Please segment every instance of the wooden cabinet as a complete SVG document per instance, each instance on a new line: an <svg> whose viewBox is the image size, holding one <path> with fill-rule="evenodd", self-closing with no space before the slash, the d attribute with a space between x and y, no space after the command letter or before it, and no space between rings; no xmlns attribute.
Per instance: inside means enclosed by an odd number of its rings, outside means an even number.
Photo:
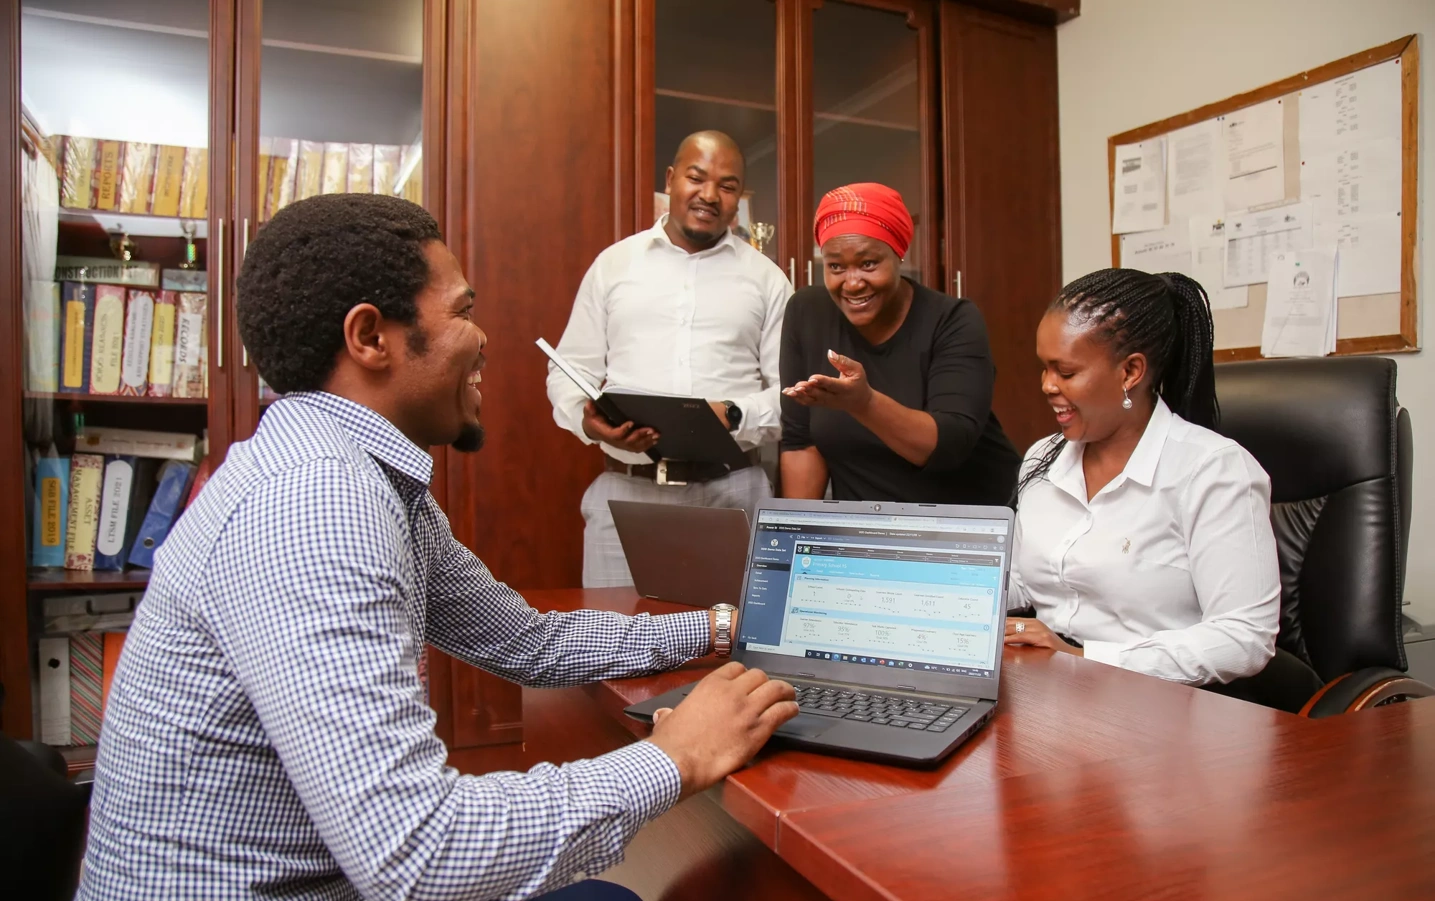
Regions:
<svg viewBox="0 0 1435 901"><path fill-rule="evenodd" d="M972 298L984 310L998 372L994 409L1019 449L1053 430L1033 374L1035 324L1060 285L1058 122L1055 22L1076 15L1076 0L983 0L735 0L718 11L698 0L616 0L619 56L617 102L618 188L629 233L652 225L665 168L683 135L705 127L732 133L748 157L749 218L773 224L777 233L764 249L799 288L813 283L817 251L811 236L815 206L825 190L856 181L879 181L900 190L916 222L917 236L904 264L904 273L932 287Z"/></svg>
<svg viewBox="0 0 1435 901"><path fill-rule="evenodd" d="M997 369L993 406L1007 433L1020 452L1055 429L1050 410L1039 390L1035 352L1036 325L1061 285L1056 38L1053 27L946 2L941 8L941 64L947 291L974 299L983 312Z"/></svg>
<svg viewBox="0 0 1435 901"><path fill-rule="evenodd" d="M0 11L0 101L11 124L19 122L22 83L40 121L73 105L78 129L106 108L127 130L92 136L204 146L210 153L209 208L197 225L197 261L209 271L209 397L181 404L26 396L23 246L0 246L0 523L13 539L0 544L0 680L7 690L0 725L11 736L34 731L39 598L70 576L27 571L29 473L19 458L39 444L29 426L82 413L92 422L207 431L212 459L253 433L265 410L259 378L234 326L234 278L246 247L272 212L275 138L407 148L408 180L369 184L419 199L436 216L478 295L477 318L490 336L484 410L489 445L476 456L436 449L433 489L456 533L504 581L521 589L576 587L582 569L581 493L601 467L601 455L554 426L544 387L545 363L532 341L561 335L582 275L604 246L653 223L654 196L678 140L692 130L714 126L735 135L749 158L747 222L774 226L764 249L801 286L809 283L812 218L819 193L845 181L874 180L897 185L918 217L918 235L908 270L928 285L969 295L983 307L998 367L995 409L1019 447L1051 429L1032 368L1035 323L1059 284L1055 21L1073 13L1076 0L733 0L718 4L686 0L365 0L150 0L120 8L101 0L28 0ZM518 689L440 655L432 656L431 691L440 734L457 754L522 736ZM23 234L22 149L0 140L0 211L11 235ZM66 252L109 254L105 224L83 212L66 216ZM158 235L131 230L139 257L178 263L185 251L173 218ZM142 573L64 585L90 589L145 584ZM45 90L26 73L38 61L64 77Z"/></svg>
<svg viewBox="0 0 1435 901"><path fill-rule="evenodd" d="M4 317L0 321L0 346L8 351L0 373L0 400L8 414L0 424L5 463L0 469L0 519L11 536L28 535L32 468L21 464L54 443L63 454L73 442L73 424L128 426L205 435L210 465L218 467L231 443L252 436L267 403L258 373L240 338L234 313L236 280L248 243L279 208L312 192L383 192L422 202L438 218L471 274L475 261L460 249L467 244L470 198L445 176L465 171L445 164L449 153L468 154L471 144L449 132L450 111L467 109L470 5L462 0L227 0L139 3L117 11L101 0L40 0L0 13L8 121L19 122L22 91L27 103L28 148L5 142L5 216L14 223L42 218L22 197L25 166L40 161L48 134L120 141L125 149L162 144L204 150L208 159L207 208L174 215L141 201L134 210L92 209L105 203L77 201L60 210L57 237L45 238L34 226L9 230L25 239L0 249ZM185 228L195 232L197 275L207 303L207 398L115 397L57 393L31 382L36 310L22 271L25 254L109 257L121 234L128 236L136 260L173 268L186 259ZM45 596L144 587L148 570L94 573L28 568L27 540L0 545L0 682L6 690L0 725L8 735L29 736L39 729L34 694L40 663L36 656ZM435 654L431 692L442 736L456 749L522 739L518 688ZM434 494L453 516L457 537L473 546L477 519L468 480L450 476L441 450ZM61 145L56 162L64 174L66 149Z"/></svg>
<svg viewBox="0 0 1435 901"><path fill-rule="evenodd" d="M918 223L918 236L907 258L907 273L930 285L939 278L935 112L934 5L930 0L736 0L716 12L712 5L692 0L619 0L619 28L631 27L633 92L619 91L620 122L632 122L631 132L617 136L621 159L632 159L632 170L619 172L620 183L630 184L634 197L628 232L650 227L661 207L665 170L683 136L708 127L730 133L747 157L746 199L738 222L745 236L755 221L775 230L762 247L798 288L813 283L818 253L811 236L816 199L831 188L858 181L881 181L901 190Z"/></svg>

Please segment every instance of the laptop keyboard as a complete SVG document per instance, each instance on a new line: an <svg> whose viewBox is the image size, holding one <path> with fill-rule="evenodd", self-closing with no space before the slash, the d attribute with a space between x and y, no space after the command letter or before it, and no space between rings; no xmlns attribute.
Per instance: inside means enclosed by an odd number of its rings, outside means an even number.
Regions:
<svg viewBox="0 0 1435 901"><path fill-rule="evenodd" d="M877 693L797 684L793 683L797 696L800 712L900 728L933 732L944 732L967 712L967 708L911 698Z"/></svg>

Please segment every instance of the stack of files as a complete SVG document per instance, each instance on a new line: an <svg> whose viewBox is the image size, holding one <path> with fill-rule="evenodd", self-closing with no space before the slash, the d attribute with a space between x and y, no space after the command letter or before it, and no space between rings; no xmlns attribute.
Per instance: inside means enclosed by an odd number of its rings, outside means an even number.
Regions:
<svg viewBox="0 0 1435 901"><path fill-rule="evenodd" d="M81 432L78 442L79 450L69 459L58 457L42 457L36 468L36 535L30 563L38 567L59 567L80 571L122 571L126 565L152 567L154 553L163 542L188 501L198 468L193 462L195 436L113 429L98 429ZM83 452L88 445L102 453ZM63 533L63 547L54 540Z"/></svg>
<svg viewBox="0 0 1435 901"><path fill-rule="evenodd" d="M207 218L208 168L207 149L77 136L57 136L61 207L73 209L85 209L197 219Z"/></svg>
<svg viewBox="0 0 1435 901"><path fill-rule="evenodd" d="M88 630L65 635L48 635L39 639L41 741L57 746L90 746L98 744L110 686L124 646L126 632Z"/></svg>
<svg viewBox="0 0 1435 901"><path fill-rule="evenodd" d="M60 284L60 348L55 363L58 369L54 379L60 392L79 394L202 398L207 396L207 294L199 292L66 281ZM205 272L185 273L185 279L171 277L166 270L165 284L204 284ZM37 317L32 331L50 328Z"/></svg>

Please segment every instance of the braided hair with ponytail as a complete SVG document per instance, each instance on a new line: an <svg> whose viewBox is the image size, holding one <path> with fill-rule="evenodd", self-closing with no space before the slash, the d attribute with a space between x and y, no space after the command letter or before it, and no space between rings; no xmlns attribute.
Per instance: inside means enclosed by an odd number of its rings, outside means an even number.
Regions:
<svg viewBox="0 0 1435 901"><path fill-rule="evenodd" d="M1138 352L1147 359L1147 385L1180 417L1199 426L1215 428L1219 418L1213 370L1213 326L1207 294L1198 282L1180 273L1150 274L1136 270L1111 268L1093 272L1066 285L1047 310L1064 312L1077 324L1091 329L1093 339L1109 348L1115 358L1122 359ZM1058 434L1035 464L1021 478L1013 494L1013 507L1026 487L1045 477L1067 441Z"/></svg>

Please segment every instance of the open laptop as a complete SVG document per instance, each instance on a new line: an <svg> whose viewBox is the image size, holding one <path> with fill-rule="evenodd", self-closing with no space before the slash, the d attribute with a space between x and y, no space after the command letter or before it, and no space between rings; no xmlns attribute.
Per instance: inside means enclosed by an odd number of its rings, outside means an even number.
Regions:
<svg viewBox="0 0 1435 901"><path fill-rule="evenodd" d="M744 562L749 542L749 523L744 510L610 500L609 505L636 591L642 596L707 608L718 603L739 604L743 592Z"/></svg>
<svg viewBox="0 0 1435 901"><path fill-rule="evenodd" d="M801 713L778 730L775 740L815 750L914 765L933 765L947 756L991 717L997 704L1013 514L1008 508L860 502L772 500L759 505L749 550L733 658L798 688ZM675 706L693 688L689 685L626 709L630 716L650 723L655 709Z"/></svg>

